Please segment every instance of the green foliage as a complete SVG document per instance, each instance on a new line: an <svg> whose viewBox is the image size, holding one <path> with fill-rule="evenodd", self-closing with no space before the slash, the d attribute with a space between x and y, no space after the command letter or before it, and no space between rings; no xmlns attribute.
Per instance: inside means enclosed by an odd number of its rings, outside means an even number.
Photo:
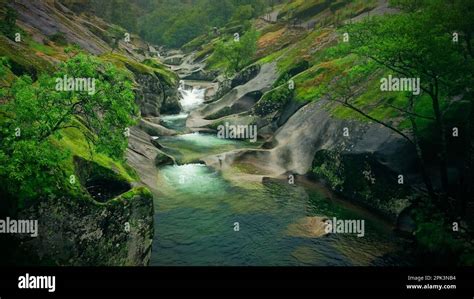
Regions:
<svg viewBox="0 0 474 299"><path fill-rule="evenodd" d="M293 98L294 92L295 91L288 88L287 84L284 84L272 90L263 95L263 96L254 107L255 114L262 116L267 115L280 109Z"/></svg>
<svg viewBox="0 0 474 299"><path fill-rule="evenodd" d="M200 35L208 33L213 27L221 27L232 20L241 23L262 14L269 4L270 0L222 0L218 1L210 0L197 0L192 2L186 1L161 1L158 3L152 3L139 19L138 28L139 34L147 40L157 44L165 45L171 47L180 47L189 42Z"/></svg>
<svg viewBox="0 0 474 299"><path fill-rule="evenodd" d="M13 40L15 37L15 33L18 32L18 28L16 25L17 12L12 8L9 6L6 7L6 12L4 17L0 22L0 30L4 35Z"/></svg>
<svg viewBox="0 0 474 299"><path fill-rule="evenodd" d="M437 254L441 253L452 250L459 250L460 245L453 237L452 231L453 230L449 231L450 225L446 223L442 216L443 215L435 215L431 214L429 219L417 219L418 223L415 233L418 243L425 248L428 252L436 252Z"/></svg>
<svg viewBox="0 0 474 299"><path fill-rule="evenodd" d="M49 37L49 39L59 45L65 46L66 44L67 46L67 40L65 34L65 33L59 31Z"/></svg>
<svg viewBox="0 0 474 299"><path fill-rule="evenodd" d="M40 52L45 54L49 56L53 56L57 53L56 52L53 48L42 43L39 43L31 39L28 39L28 44L30 48L38 52Z"/></svg>
<svg viewBox="0 0 474 299"><path fill-rule="evenodd" d="M298 62L294 65L288 70L282 73L274 84L273 86L276 87L282 84L286 83L293 77L309 68L309 64L307 60L303 60L299 62Z"/></svg>
<svg viewBox="0 0 474 299"><path fill-rule="evenodd" d="M226 71L229 76L238 72L251 63L257 48L257 44L258 34L256 30L250 30L241 37L239 41L232 40L228 42L220 41L216 44L214 56L213 58L217 60L221 60L225 62L226 66Z"/></svg>
<svg viewBox="0 0 474 299"><path fill-rule="evenodd" d="M50 62L41 58L35 54L36 50L31 49L31 40L28 40L28 46L23 43L18 43L10 41L6 36L0 35L0 56L8 57L9 61L10 67L11 72L18 76L27 74L35 79L39 70L44 71L53 72L54 68Z"/></svg>
<svg viewBox="0 0 474 299"><path fill-rule="evenodd" d="M7 57L0 57L0 77L2 77L6 75L6 70L8 66L8 61Z"/></svg>
<svg viewBox="0 0 474 299"><path fill-rule="evenodd" d="M243 21L251 19L254 14L254 9L252 5L248 4L249 5L244 5L237 8L234 13L232 17L232 21Z"/></svg>
<svg viewBox="0 0 474 299"><path fill-rule="evenodd" d="M60 138L63 131L73 129L82 133L91 144L96 152L120 159L127 145L127 140L124 131L126 127L134 124L134 118L138 112L134 99L131 82L124 73L110 64L105 64L96 58L80 54L61 64L58 71L53 75L41 74L35 83L29 76L20 76L7 91L5 97L8 102L1 106L1 120L0 177L3 183L2 190L17 200L20 207L27 201L55 194L62 194L76 188L68 183L69 177L64 171L64 164L69 153L58 148L51 141ZM58 79L65 78L87 78L95 81L95 92L79 91L65 91L58 88ZM78 117L85 126L76 123Z"/></svg>
<svg viewBox="0 0 474 299"><path fill-rule="evenodd" d="M446 264L447 261L452 264L467 265L474 266L474 248L469 242L469 232L459 228L461 230L453 233L453 222L446 220L443 214L438 212L428 198L420 198L420 203L417 209L412 210L412 215L416 224L416 229L414 233L417 244L417 250L419 255L428 259L434 264Z"/></svg>
<svg viewBox="0 0 474 299"><path fill-rule="evenodd" d="M72 54L70 55L74 56L80 52L81 50L80 46L76 44L72 44L64 48L64 52L67 54Z"/></svg>
<svg viewBox="0 0 474 299"><path fill-rule="evenodd" d="M121 68L126 69L130 71L135 74L147 74L151 75L154 74L171 86L175 86L178 82L179 78L174 72L168 69L154 59L146 59L141 63L126 56L116 53L108 53L99 57L104 61L112 63L117 66Z"/></svg>
<svg viewBox="0 0 474 299"><path fill-rule="evenodd" d="M344 173L344 165L341 161L341 159L336 152L326 151L323 150L316 153L313 163L313 167L312 171L315 176L320 179L324 179L331 188L336 191L342 192L344 187L345 180Z"/></svg>
<svg viewBox="0 0 474 299"><path fill-rule="evenodd" d="M85 5L80 10L74 9L79 12L83 11L92 10L99 16L130 31L135 32L137 28L138 13L140 12L133 2L128 0L110 0L106 1L100 0L92 0L88 1L84 1Z"/></svg>
<svg viewBox="0 0 474 299"><path fill-rule="evenodd" d="M446 95L457 92L470 81L472 81L472 75L459 48L452 45L452 36L432 18L431 14L422 12L417 12L410 14L403 14L380 18L374 18L366 23L357 24L349 27L349 34L355 38L351 39L355 52L363 56L370 57L385 66L390 67L399 74L408 77L420 77L423 90L429 90L429 85L433 83L433 73L437 75L442 94ZM403 36L400 32L404 32Z"/></svg>

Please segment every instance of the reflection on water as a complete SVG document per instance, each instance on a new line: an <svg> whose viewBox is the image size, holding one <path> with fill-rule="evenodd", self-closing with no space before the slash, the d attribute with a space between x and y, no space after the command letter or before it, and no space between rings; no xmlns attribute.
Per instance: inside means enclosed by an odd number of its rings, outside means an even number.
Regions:
<svg viewBox="0 0 474 299"><path fill-rule="evenodd" d="M155 199L155 238L153 246L152 265L341 265L397 265L402 259L398 252L403 244L392 233L389 228L359 212L339 204L319 192L278 182L269 182L248 188L234 186L222 178L219 173L202 164L187 164L189 165L163 167L160 172L159 187L163 194ZM354 235L326 235L309 232L305 233L304 229L313 230L318 217L336 217L340 219L366 219L366 236L360 239ZM239 231L234 231L235 222L239 223Z"/></svg>

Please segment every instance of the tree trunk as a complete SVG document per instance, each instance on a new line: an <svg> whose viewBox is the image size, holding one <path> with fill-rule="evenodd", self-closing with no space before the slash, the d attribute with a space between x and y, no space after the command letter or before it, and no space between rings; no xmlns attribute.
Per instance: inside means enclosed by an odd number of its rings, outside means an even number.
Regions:
<svg viewBox="0 0 474 299"><path fill-rule="evenodd" d="M435 118L436 126L439 136L440 145L439 146L439 167L440 175L441 179L442 191L441 197L446 208L448 208L448 203L447 201L449 192L449 188L447 160L447 149L446 134L441 113L439 101L438 82L436 78L435 81L434 90L431 95L432 101L432 106L435 114Z"/></svg>
<svg viewBox="0 0 474 299"><path fill-rule="evenodd" d="M415 145L418 163L420 168L421 175L424 183L427 189L429 196L436 202L440 201L435 193L433 187L431 180L427 172L425 163L422 150L419 143L418 134L418 128L414 117L413 96L410 96L409 103L409 112L408 116L410 120L412 126L413 140L413 144Z"/></svg>

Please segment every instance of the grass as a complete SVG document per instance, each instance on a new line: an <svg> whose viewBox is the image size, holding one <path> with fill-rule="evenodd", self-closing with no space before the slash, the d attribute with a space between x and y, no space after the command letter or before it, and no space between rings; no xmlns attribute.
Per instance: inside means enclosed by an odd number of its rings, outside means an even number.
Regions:
<svg viewBox="0 0 474 299"><path fill-rule="evenodd" d="M29 39L28 42L27 42L30 48L38 52L40 52L46 55L51 56L56 56L56 55L58 52L53 48L47 45L41 44L43 43L39 43L32 39Z"/></svg>

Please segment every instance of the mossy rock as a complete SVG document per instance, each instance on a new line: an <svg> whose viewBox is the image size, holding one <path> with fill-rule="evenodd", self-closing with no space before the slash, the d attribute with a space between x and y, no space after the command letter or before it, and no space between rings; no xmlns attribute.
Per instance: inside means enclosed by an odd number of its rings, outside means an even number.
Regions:
<svg viewBox="0 0 474 299"><path fill-rule="evenodd" d="M154 232L153 219L154 214L153 197L149 190L143 187L137 187L106 203L100 203L86 199L72 199L67 197L43 199L34 206L22 211L19 215L20 219L37 219L41 228L38 237L30 238L19 236L19 242L12 257L16 264L26 265L71 266L148 266L151 254L151 246Z"/></svg>
<svg viewBox="0 0 474 299"><path fill-rule="evenodd" d="M35 79L37 78L39 73L44 72L54 72L54 66L45 60L36 55L34 51L26 47L20 43L16 43L10 40L6 37L0 34L0 56L4 56L8 57L12 72L17 76L28 75Z"/></svg>
<svg viewBox="0 0 474 299"><path fill-rule="evenodd" d="M100 202L106 202L124 193L131 189L130 183L112 170L99 165L91 161L86 160L76 156L74 159L75 169L81 184L94 199Z"/></svg>
<svg viewBox="0 0 474 299"><path fill-rule="evenodd" d="M174 159L168 155L160 151L161 152L158 152L156 157L155 158L155 166L160 167L158 166L170 165L174 165L175 163Z"/></svg>
<svg viewBox="0 0 474 299"><path fill-rule="evenodd" d="M264 94L260 100L257 103L253 109L254 113L260 116L268 115L279 110L285 106L292 99L294 95L294 90L289 89L287 85L284 84Z"/></svg>
<svg viewBox="0 0 474 299"><path fill-rule="evenodd" d="M379 163L373 154L355 154L348 152L340 152L337 150L321 150L316 153L312 166L313 170L313 175L317 178L322 180L333 190L341 194L346 198L353 200L383 215L395 220L398 216L409 204L409 197L412 192L410 188L407 184L398 184L398 174L394 173L383 165Z"/></svg>
<svg viewBox="0 0 474 299"><path fill-rule="evenodd" d="M108 53L101 56L104 61L110 62L120 67L125 68L132 72L134 74L154 75L161 79L170 86L174 86L178 83L179 79L175 73L168 70L163 67L157 61L149 59L146 60L142 63L117 53Z"/></svg>

